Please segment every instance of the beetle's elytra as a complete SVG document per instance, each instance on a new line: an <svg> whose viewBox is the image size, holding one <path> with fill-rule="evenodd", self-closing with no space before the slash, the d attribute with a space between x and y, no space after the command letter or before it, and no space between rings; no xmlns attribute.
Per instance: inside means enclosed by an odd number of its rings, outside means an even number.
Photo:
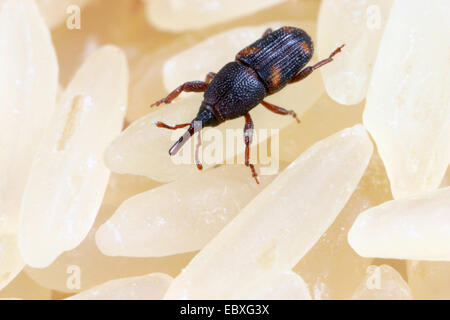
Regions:
<svg viewBox="0 0 450 320"><path fill-rule="evenodd" d="M191 122L172 126L159 122L156 126L173 130L189 126L188 130L169 150L170 155L175 154L183 145L198 129L193 123L201 123L200 128L217 126L223 122L243 116L245 117L244 136L246 148L245 157L245 164L250 167L253 176L259 184L254 166L249 161L249 148L252 140L253 124L249 111L261 103L265 107L275 113L283 115L290 115L300 122L293 110L287 110L264 101L266 96L276 93L287 85L304 79L316 69L332 61L333 56L340 52L343 45L338 48L327 58L312 66L304 68L311 58L314 52L313 43L309 35L301 29L289 26L285 26L275 31L268 29L261 38L238 53L235 60L225 65L217 74L212 72L207 75L205 81L195 81L187 82L172 91L167 97L156 102L152 106L171 102L182 92L204 92L204 98L197 115ZM198 159L198 149L200 145L200 135L196 151L196 162L199 169L203 168Z"/></svg>

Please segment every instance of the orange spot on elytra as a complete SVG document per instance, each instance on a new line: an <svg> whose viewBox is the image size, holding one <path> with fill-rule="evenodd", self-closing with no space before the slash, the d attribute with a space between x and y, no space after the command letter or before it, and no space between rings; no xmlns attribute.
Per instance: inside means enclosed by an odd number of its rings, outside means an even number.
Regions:
<svg viewBox="0 0 450 320"><path fill-rule="evenodd" d="M308 54L312 53L311 52L311 49L307 42L301 42L300 44L300 48L305 52Z"/></svg>
<svg viewBox="0 0 450 320"><path fill-rule="evenodd" d="M281 69L276 66L274 66L271 70L270 80L274 88L278 87L281 81Z"/></svg>

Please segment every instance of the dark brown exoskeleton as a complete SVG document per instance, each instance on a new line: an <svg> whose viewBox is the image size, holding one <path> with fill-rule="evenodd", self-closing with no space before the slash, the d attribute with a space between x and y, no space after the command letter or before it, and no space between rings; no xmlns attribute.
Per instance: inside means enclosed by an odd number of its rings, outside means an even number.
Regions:
<svg viewBox="0 0 450 320"><path fill-rule="evenodd" d="M264 101L265 97L279 91L287 85L304 79L316 69L332 61L333 56L340 52L343 45L338 48L327 58L312 66L302 69L310 60L313 55L313 42L307 33L301 29L293 27L286 26L274 31L269 29L264 33L262 38L240 51L236 56L236 60L227 64L216 74L211 72L206 77L206 81L195 81L187 82L177 88L165 98L153 104L152 106L170 102L182 92L204 92L204 99L193 122L171 126L158 121L156 126L173 130L189 126L187 131L169 150L170 155L174 155L193 134L199 130L194 123L201 123L201 127L215 127L223 122L243 116L245 117L244 137L246 146L245 155L245 164L250 167L254 178L259 184L255 169L249 158L253 129L253 124L249 111L261 103L265 107L275 113L283 115L291 115L300 123L294 111L285 109ZM201 170L202 166L198 158L198 149L200 145L200 134L196 152L196 159L197 167Z"/></svg>

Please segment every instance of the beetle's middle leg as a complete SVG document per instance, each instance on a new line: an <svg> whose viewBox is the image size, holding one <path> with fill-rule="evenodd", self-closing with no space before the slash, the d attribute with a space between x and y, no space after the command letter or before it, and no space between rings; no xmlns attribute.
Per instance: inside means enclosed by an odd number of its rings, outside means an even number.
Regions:
<svg viewBox="0 0 450 320"><path fill-rule="evenodd" d="M295 112L292 110L287 110L283 108L272 104L265 101L262 101L261 104L268 109L273 112L277 114L284 115L291 115L299 124L300 122Z"/></svg>
<svg viewBox="0 0 450 320"><path fill-rule="evenodd" d="M244 137L245 147L246 145L245 154L245 165L251 168L252 176L253 176L258 184L259 184L258 177L254 165L250 163L250 146L252 142L254 126L251 118L249 113L247 113L243 116L245 117Z"/></svg>
<svg viewBox="0 0 450 320"><path fill-rule="evenodd" d="M302 70L291 79L289 83L293 83L302 80L308 76L315 70L332 61L333 61L333 57L338 53L342 51L340 50L345 46L343 45L339 46L336 50L332 52L328 58L320 61L314 65L312 66L306 67L306 68Z"/></svg>

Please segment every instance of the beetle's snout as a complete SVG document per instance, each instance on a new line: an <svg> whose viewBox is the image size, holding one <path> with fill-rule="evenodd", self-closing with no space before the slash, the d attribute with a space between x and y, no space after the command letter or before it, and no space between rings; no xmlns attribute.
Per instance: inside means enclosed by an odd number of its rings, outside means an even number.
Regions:
<svg viewBox="0 0 450 320"><path fill-rule="evenodd" d="M177 153L190 137L195 133L195 129L193 123L195 122L192 122L189 127L189 128L179 139L169 150L169 155L171 156Z"/></svg>
<svg viewBox="0 0 450 320"><path fill-rule="evenodd" d="M213 113L211 106L202 104L197 115L190 125L188 129L170 149L169 153L171 156L177 153L186 142L192 136L199 131L204 127L211 127L216 126L221 123Z"/></svg>

